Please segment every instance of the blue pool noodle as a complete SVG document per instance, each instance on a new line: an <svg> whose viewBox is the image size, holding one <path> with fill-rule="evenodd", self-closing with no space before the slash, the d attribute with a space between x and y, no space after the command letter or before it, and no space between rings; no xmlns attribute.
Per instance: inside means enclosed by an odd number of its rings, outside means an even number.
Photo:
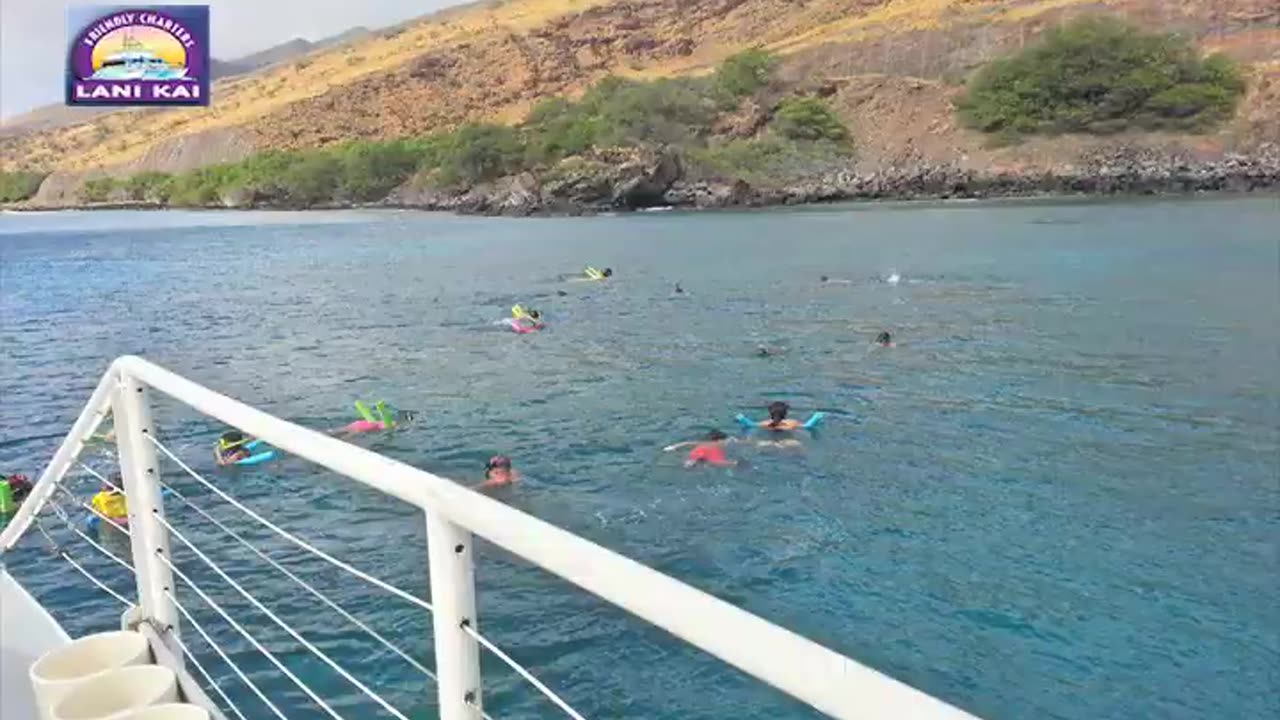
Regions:
<svg viewBox="0 0 1280 720"><path fill-rule="evenodd" d="M812 414L806 422L801 426L805 429L813 429L825 419L826 413L819 411Z"/></svg>
<svg viewBox="0 0 1280 720"><path fill-rule="evenodd" d="M804 429L810 430L815 428L827 417L825 412L818 411L812 414L801 426ZM758 427L758 423L745 416L744 414L739 413L734 419L745 428L752 429Z"/></svg>

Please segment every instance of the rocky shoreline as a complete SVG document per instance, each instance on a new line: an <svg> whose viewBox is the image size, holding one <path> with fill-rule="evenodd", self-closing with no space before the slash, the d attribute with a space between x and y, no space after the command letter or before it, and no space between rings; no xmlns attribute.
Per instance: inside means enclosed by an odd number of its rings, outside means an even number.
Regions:
<svg viewBox="0 0 1280 720"><path fill-rule="evenodd" d="M690 177L677 154L657 151L601 154L585 162L539 174L526 172L465 188L431 188L408 182L379 203L330 202L305 206L292 205L242 192L208 205L204 209L312 209L393 208L513 217L570 216L662 208L685 209L757 208L865 200L915 200L1177 194L1216 192L1236 193L1280 190L1280 146L1268 145L1248 154L1227 154L1207 160L1137 148L1112 149L1082 157L1077 164L1046 168L974 169L954 164L917 161L866 172L851 168L827 170L809 177L754 185L748 182ZM106 209L165 209L162 204L134 201L112 201L92 204L40 205L31 203L8 207L19 210Z"/></svg>
<svg viewBox="0 0 1280 720"><path fill-rule="evenodd" d="M1079 165L1042 170L975 170L952 164L916 163L869 172L841 169L787 182L757 186L744 181L686 178L673 155L608 166L604 174L561 177L549 182L527 172L459 191L402 187L380 206L502 216L571 215L656 208L705 209L782 206L862 200L972 199L1047 196L1091 196L1263 191L1280 189L1280 148L1266 148L1264 152L1200 161L1137 150L1088 156Z"/></svg>

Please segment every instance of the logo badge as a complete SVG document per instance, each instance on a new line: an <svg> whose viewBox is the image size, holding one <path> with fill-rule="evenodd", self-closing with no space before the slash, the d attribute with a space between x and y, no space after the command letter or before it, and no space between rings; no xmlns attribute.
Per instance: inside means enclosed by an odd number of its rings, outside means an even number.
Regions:
<svg viewBox="0 0 1280 720"><path fill-rule="evenodd" d="M69 43L66 78L66 104L82 106L203 106L209 103L210 66L208 5L163 5L159 6L123 7L82 6L70 8L68 16Z"/></svg>

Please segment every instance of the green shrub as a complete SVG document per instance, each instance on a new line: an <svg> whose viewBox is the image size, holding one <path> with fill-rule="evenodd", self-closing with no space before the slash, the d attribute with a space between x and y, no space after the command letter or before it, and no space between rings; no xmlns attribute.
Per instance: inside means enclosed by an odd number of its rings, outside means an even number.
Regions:
<svg viewBox="0 0 1280 720"><path fill-rule="evenodd" d="M535 105L524 123L524 138L527 160L532 164L550 164L562 158L580 154L591 148L600 134L599 122L580 111L578 105L560 97L546 98Z"/></svg>
<svg viewBox="0 0 1280 720"><path fill-rule="evenodd" d="M161 172L147 171L132 176L121 184L129 200L159 203L167 202L173 179L171 175Z"/></svg>
<svg viewBox="0 0 1280 720"><path fill-rule="evenodd" d="M689 144L708 134L717 113L716 105L707 92L704 81L688 79L661 79L649 82L640 82L609 78L598 83L584 95L581 104L596 128L595 146L614 146L630 144L652 144L675 145Z"/></svg>
<svg viewBox="0 0 1280 720"><path fill-rule="evenodd" d="M288 204L304 207L333 201L341 179L342 165L338 158L326 151L313 151L300 154L284 171L274 186L283 192L283 198Z"/></svg>
<svg viewBox="0 0 1280 720"><path fill-rule="evenodd" d="M750 49L735 54L724 60L715 72L714 81L717 89L732 97L742 97L753 94L770 83L777 63L776 58L769 52L759 49Z"/></svg>
<svg viewBox="0 0 1280 720"><path fill-rule="evenodd" d="M775 112L772 125L781 135L794 140L823 141L842 143L848 140L848 130L823 99L815 97L793 97L783 100Z"/></svg>
<svg viewBox="0 0 1280 720"><path fill-rule="evenodd" d="M79 196L82 202L95 203L107 201L112 193L118 185L115 179L107 177L88 180L80 187Z"/></svg>
<svg viewBox="0 0 1280 720"><path fill-rule="evenodd" d="M21 171L6 171L0 172L0 202L6 203L26 200L34 195L47 175L45 172Z"/></svg>
<svg viewBox="0 0 1280 720"><path fill-rule="evenodd" d="M990 63L974 76L957 106L961 119L969 126L987 133L1113 132L1134 127L1149 129L1202 129L1231 116L1245 87L1237 66L1221 54L1202 59L1193 44L1175 35L1146 33L1117 20L1104 17L1084 17L1048 31L1041 41L1013 56Z"/></svg>
<svg viewBox="0 0 1280 720"><path fill-rule="evenodd" d="M686 165L691 176L704 179L743 180L759 186L784 183L795 178L804 176L827 167L836 167L847 162L849 155L848 144L825 142L810 142L796 141L777 136L767 136L759 139L733 140L686 153Z"/></svg>
<svg viewBox="0 0 1280 720"><path fill-rule="evenodd" d="M469 124L461 127L451 135L448 141L441 143L434 154L440 180L449 185L465 182L475 182L493 179L520 170L525 151L515 130L508 126L489 124Z"/></svg>
<svg viewBox="0 0 1280 720"><path fill-rule="evenodd" d="M817 162L845 154L848 132L821 99L793 98L780 104L773 126L777 137L706 147L713 140L713 125L724 110L739 107L739 99L768 85L775 61L769 54L755 49L729 58L713 77L637 81L608 76L588 89L578 101L552 97L537 104L519 127L480 123L422 137L382 142L354 141L326 148L301 151L266 151L244 159L173 176L149 172L129 178L123 185L128 197L191 207L230 202L306 207L335 201L368 202L383 199L406 180L449 187L491 180L538 166L550 174L591 167L601 161L584 156L594 149L635 146L672 146L693 156L707 173L728 175L794 173L806 162ZM116 186L94 187L93 191L106 197ZM582 166L562 161L577 157Z"/></svg>
<svg viewBox="0 0 1280 720"><path fill-rule="evenodd" d="M422 143L410 141L394 141L386 143L353 143L340 148L336 152L340 165L339 194L345 198L360 202L369 202L382 199L411 176L423 160L424 154Z"/></svg>

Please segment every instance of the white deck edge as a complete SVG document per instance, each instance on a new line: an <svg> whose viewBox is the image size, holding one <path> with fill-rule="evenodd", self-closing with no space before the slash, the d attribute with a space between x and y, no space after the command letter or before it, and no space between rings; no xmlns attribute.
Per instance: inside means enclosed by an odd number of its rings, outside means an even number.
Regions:
<svg viewBox="0 0 1280 720"><path fill-rule="evenodd" d="M16 720L37 717L36 706L29 679L29 670L32 664L47 652L70 642L70 638L57 621L4 568L0 566L0 717Z"/></svg>

